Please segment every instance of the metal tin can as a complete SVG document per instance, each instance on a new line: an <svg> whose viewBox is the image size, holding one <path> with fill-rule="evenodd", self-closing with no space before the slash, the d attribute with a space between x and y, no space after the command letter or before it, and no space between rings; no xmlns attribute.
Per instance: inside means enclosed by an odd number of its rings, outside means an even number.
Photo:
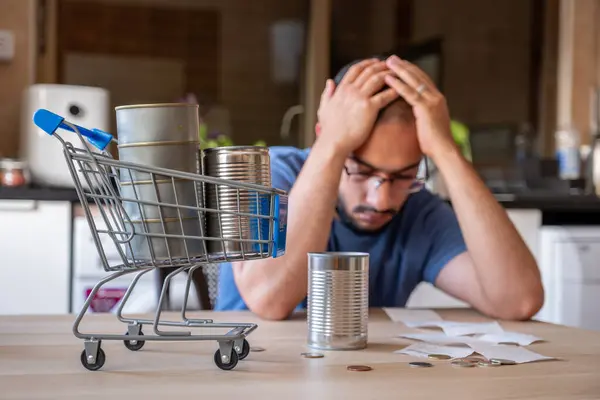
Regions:
<svg viewBox="0 0 600 400"><path fill-rule="evenodd" d="M9 187L18 187L27 186L30 184L31 178L29 170L25 161L5 158L0 160L0 186Z"/></svg>
<svg viewBox="0 0 600 400"><path fill-rule="evenodd" d="M308 336L308 343L310 347L326 350L354 350L366 348L368 338L368 308L369 253L351 252L322 252L320 253L308 253L308 302L307 306Z"/></svg>
<svg viewBox="0 0 600 400"><path fill-rule="evenodd" d="M132 105L116 107L116 114L119 160L124 161L197 174L200 173L200 161L198 155L200 126L199 122L198 105L182 103L165 104ZM162 176L123 169L119 174L121 197L156 203L197 207L203 207L202 185L189 181L180 181ZM201 237L204 220L203 212L191 209L137 203L124 201L124 207L132 223L125 227L140 233L180 235ZM163 239L153 238L142 235L135 235L128 247L128 256L138 259L149 259L162 260L172 258L183 258L201 256L205 254L203 241L178 238Z"/></svg>
<svg viewBox="0 0 600 400"><path fill-rule="evenodd" d="M208 176L269 187L271 186L270 156L268 148L259 146L229 146L204 149L202 158L204 174ZM230 259L246 259L258 255L266 249L251 242L239 242L234 239L253 240L268 240L268 220L251 217L240 217L234 214L207 212L207 230L210 237L224 238L224 241L212 240L208 243L208 250L211 255L224 256ZM227 212L253 214L269 214L269 197L249 189L237 189L220 185L205 184L205 200L208 209L216 209Z"/></svg>

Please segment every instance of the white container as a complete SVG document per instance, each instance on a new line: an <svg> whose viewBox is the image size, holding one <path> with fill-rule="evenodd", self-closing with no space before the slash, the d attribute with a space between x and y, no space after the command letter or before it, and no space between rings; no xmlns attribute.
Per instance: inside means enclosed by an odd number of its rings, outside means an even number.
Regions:
<svg viewBox="0 0 600 400"><path fill-rule="evenodd" d="M108 132L110 123L110 99L109 92L103 88L82 86L54 84L37 84L29 87L24 91L21 133L21 158L25 159L29 166L33 183L38 185L70 188L75 186L63 154L63 148L59 141L51 137L33 123L33 115L40 108L46 109L63 117L67 120L85 128L96 128ZM79 147L83 146L75 133L64 130L60 130L61 137Z"/></svg>
<svg viewBox="0 0 600 400"><path fill-rule="evenodd" d="M558 161L559 175L560 179L566 179L571 180L580 178L580 134L575 128L565 128L557 131L555 136L556 148L556 156Z"/></svg>

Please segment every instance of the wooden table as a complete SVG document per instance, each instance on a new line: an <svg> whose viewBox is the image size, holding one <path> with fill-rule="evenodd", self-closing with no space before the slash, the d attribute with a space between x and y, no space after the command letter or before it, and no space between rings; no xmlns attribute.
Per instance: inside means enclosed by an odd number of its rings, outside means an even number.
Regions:
<svg viewBox="0 0 600 400"><path fill-rule="evenodd" d="M409 367L408 362L420 359L392 353L412 342L394 337L407 329L402 323L393 323L382 310L371 310L369 329L369 346L367 350L327 352L322 359L306 359L299 356L306 350L306 323L302 315L286 321L262 321L249 313L191 313L195 317L209 317L220 321L243 322L258 322L259 326L248 338L252 345L264 347L265 352L253 352L232 371L223 371L214 366L213 355L217 347L216 342L147 342L144 348L137 352L127 351L122 342L104 341L102 347L106 353L106 363L100 371L92 372L83 368L78 359L84 343L72 336L71 327L74 316L32 317L0 317L0 399L83 399L98 398L113 399L186 398L195 399L246 398L259 399L385 399L475 399L540 398L551 399L600 398L600 333L535 322L500 322L505 329L537 335L547 341L527 346L533 351L561 359L513 366L459 369L451 367L448 361L433 361L435 367L419 369ZM95 315L85 318L81 329L119 333L124 332L124 326L111 315ZM483 317L469 310L436 310L444 319L463 321L486 321ZM374 368L369 372L352 372L345 370L348 364L365 364Z"/></svg>

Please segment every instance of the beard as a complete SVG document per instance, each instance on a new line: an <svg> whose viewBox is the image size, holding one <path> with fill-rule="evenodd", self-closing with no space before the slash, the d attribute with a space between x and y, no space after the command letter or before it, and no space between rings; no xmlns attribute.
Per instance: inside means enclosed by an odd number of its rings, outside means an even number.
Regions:
<svg viewBox="0 0 600 400"><path fill-rule="evenodd" d="M355 218L352 217L352 214L356 213L371 212L388 215L390 215L392 218L400 213L400 209L377 210L371 206L363 205L359 205L353 208L351 213L347 213L347 208L342 197L338 195L338 199L336 209L342 223L355 232L363 234L375 234L385 229L390 224L391 220L381 227L372 229L361 227Z"/></svg>

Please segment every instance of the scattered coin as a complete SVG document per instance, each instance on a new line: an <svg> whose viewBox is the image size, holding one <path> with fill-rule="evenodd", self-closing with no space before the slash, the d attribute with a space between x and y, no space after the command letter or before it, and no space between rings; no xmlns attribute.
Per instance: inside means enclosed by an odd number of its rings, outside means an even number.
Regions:
<svg viewBox="0 0 600 400"><path fill-rule="evenodd" d="M511 360L504 359L500 359L492 358L490 361L495 364L504 365L515 365L516 363L515 361Z"/></svg>
<svg viewBox="0 0 600 400"><path fill-rule="evenodd" d="M321 353L304 352L300 354L305 358L322 358L325 356Z"/></svg>
<svg viewBox="0 0 600 400"><path fill-rule="evenodd" d="M464 361L452 361L451 364L454 367L461 368L465 368L474 367L476 364L474 362Z"/></svg>
<svg viewBox="0 0 600 400"><path fill-rule="evenodd" d="M478 356L468 356L463 359L466 360L477 363L481 361L488 361L486 358Z"/></svg>
<svg viewBox="0 0 600 400"><path fill-rule="evenodd" d="M477 365L481 367L497 367L501 365L499 364L486 361L479 361Z"/></svg>
<svg viewBox="0 0 600 400"><path fill-rule="evenodd" d="M250 349L250 351L255 352L261 352L265 351L265 348L256 346L252 346Z"/></svg>
<svg viewBox="0 0 600 400"><path fill-rule="evenodd" d="M411 362L408 364L412 367L420 368L433 367L433 364L426 362Z"/></svg>
<svg viewBox="0 0 600 400"><path fill-rule="evenodd" d="M350 371L355 371L360 372L371 371L372 369L371 367L364 365L350 365L346 368Z"/></svg>
<svg viewBox="0 0 600 400"><path fill-rule="evenodd" d="M447 360L451 359L451 357L447 355L443 354L429 354L428 357L432 359L441 360Z"/></svg>
<svg viewBox="0 0 600 400"><path fill-rule="evenodd" d="M479 361L486 361L481 359L465 358L456 358L458 359L454 359L453 362L464 362L476 365Z"/></svg>

